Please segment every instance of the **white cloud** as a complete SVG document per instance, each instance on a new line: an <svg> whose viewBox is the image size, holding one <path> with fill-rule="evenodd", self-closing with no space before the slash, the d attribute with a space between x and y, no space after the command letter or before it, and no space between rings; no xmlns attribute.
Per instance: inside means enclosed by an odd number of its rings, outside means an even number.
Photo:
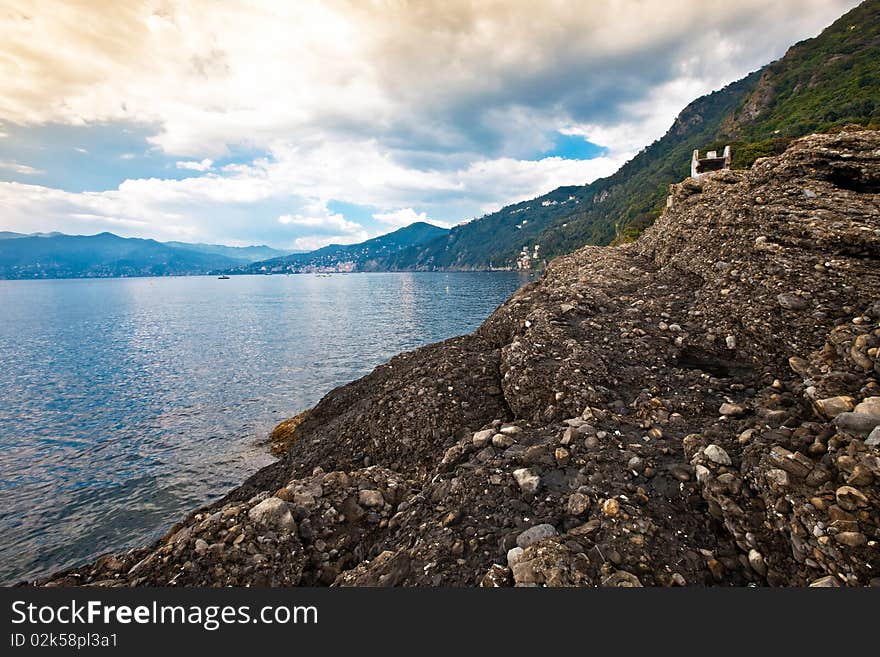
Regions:
<svg viewBox="0 0 880 657"><path fill-rule="evenodd" d="M120 155L120 159L127 160L132 160L136 158L136 154L132 153L124 153Z"/></svg>
<svg viewBox="0 0 880 657"><path fill-rule="evenodd" d="M329 236L317 235L312 235L296 238L293 242L292 248L295 250L306 251L311 251L332 244L338 244L342 245L349 244L355 244L366 240L370 237L364 232L357 235L333 235Z"/></svg>
<svg viewBox="0 0 880 657"><path fill-rule="evenodd" d="M206 158L199 161L177 161L175 166L179 169L184 169L202 172L211 170L213 166L213 159Z"/></svg>
<svg viewBox="0 0 880 657"><path fill-rule="evenodd" d="M0 168L9 170L19 174L28 175L38 175L47 173L43 170L37 169L28 165L18 163L9 161L0 161Z"/></svg>
<svg viewBox="0 0 880 657"><path fill-rule="evenodd" d="M412 4L305 0L298 2L192 0L125 4L107 13L104 0L43 0L36 10L31 0L9 0L0 21L4 41L0 48L0 118L20 123L59 121L73 124L118 120L155 123L160 126L151 143L170 154L217 158L235 143L264 148L279 137L296 140L394 132L411 140L474 146L490 131L500 141L537 138L533 117L563 121L616 123L619 107L679 75L704 80L733 79L781 54L787 45L812 34L858 1L854 0L669 0L654 6L638 0L593 0L587 10L583 2L561 0L548 8L544 3L448 0ZM512 133L491 124L493 115L525 122Z"/></svg>
<svg viewBox="0 0 880 657"><path fill-rule="evenodd" d="M381 223L392 226L396 228L408 226L416 222L425 222L444 227L450 227L447 222L430 219L426 212L417 213L411 207L407 207L392 211L376 213L371 216Z"/></svg>
<svg viewBox="0 0 880 657"><path fill-rule="evenodd" d="M304 213L282 215L278 217L278 222L285 225L304 227L314 231L352 235L359 235L365 233L362 225L346 220L342 214L330 212L326 207L319 203L311 203L304 208Z"/></svg>
<svg viewBox="0 0 880 657"><path fill-rule="evenodd" d="M0 16L0 119L5 127L58 122L82 126L123 120L156 127L149 144L175 161L177 169L201 174L184 180L126 179L114 189L76 194L34 185L0 183L3 228L79 232L113 229L127 235L233 242L260 240L278 244L359 241L376 230L420 220L457 222L568 184L582 184L610 173L669 127L678 111L692 99L737 78L780 55L788 44L817 32L858 0L670 0L657 4L633 0L565 1L553 3L446 0L413 4L304 0L294 3L253 0L121 3L108 13L105 1L9 0ZM542 157L557 130L580 135L608 149L602 157L584 161ZM381 209L361 225L327 208L333 200ZM254 161L214 166L232 152L258 153ZM23 176L41 173L27 166L8 161L0 165Z"/></svg>
<svg viewBox="0 0 880 657"><path fill-rule="evenodd" d="M78 152L82 154L89 154L89 152L87 149L80 147L74 147L74 151Z"/></svg>

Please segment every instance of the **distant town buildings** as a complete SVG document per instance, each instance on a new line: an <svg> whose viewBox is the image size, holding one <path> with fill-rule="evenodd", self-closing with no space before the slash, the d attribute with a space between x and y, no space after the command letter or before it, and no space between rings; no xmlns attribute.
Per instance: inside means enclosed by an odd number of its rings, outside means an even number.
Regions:
<svg viewBox="0 0 880 657"><path fill-rule="evenodd" d="M517 269L522 270L528 270L532 268L532 260L537 260L539 256L539 251L540 245L535 244L531 253L528 246L524 246L516 261Z"/></svg>

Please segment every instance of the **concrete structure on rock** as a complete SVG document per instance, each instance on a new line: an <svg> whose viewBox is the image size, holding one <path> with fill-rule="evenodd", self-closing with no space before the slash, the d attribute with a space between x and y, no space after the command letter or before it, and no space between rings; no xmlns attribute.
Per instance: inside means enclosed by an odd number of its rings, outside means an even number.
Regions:
<svg viewBox="0 0 880 657"><path fill-rule="evenodd" d="M698 177L706 173L728 169L730 169L732 159L730 146L726 145L721 156L718 156L717 151L708 151L705 156L701 159L699 149L693 151L691 166L691 177Z"/></svg>

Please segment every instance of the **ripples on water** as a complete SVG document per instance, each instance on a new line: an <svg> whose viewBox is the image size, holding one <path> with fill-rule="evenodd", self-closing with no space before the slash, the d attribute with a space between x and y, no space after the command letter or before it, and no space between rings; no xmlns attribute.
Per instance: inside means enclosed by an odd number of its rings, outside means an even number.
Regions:
<svg viewBox="0 0 880 657"><path fill-rule="evenodd" d="M106 552L148 542L192 508L217 498L271 459L264 439L277 422L311 406L333 388L361 376L400 351L472 331L525 280L516 273L403 273L397 274L246 276L223 281L208 277L38 281L0 281L0 583L10 583L81 562Z"/></svg>

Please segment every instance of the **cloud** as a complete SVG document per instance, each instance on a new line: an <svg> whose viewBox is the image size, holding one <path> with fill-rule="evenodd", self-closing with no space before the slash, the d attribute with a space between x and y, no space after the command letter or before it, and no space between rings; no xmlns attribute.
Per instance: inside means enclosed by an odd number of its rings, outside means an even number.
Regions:
<svg viewBox="0 0 880 657"><path fill-rule="evenodd" d="M27 165L9 161L0 161L0 168L9 170L27 176L43 174L47 172Z"/></svg>
<svg viewBox="0 0 880 657"><path fill-rule="evenodd" d="M120 159L127 160L132 160L136 158L136 154L132 153L124 153L120 155Z"/></svg>
<svg viewBox="0 0 880 657"><path fill-rule="evenodd" d="M371 216L381 223L396 227L394 228L404 227L416 222L426 222L445 227L451 227L445 222L434 220L429 218L426 212L417 213L411 207L407 207L392 211L375 213Z"/></svg>
<svg viewBox="0 0 880 657"><path fill-rule="evenodd" d="M200 161L180 161L176 162L176 167L179 169L184 169L197 171L201 172L211 170L213 166L213 159L206 158Z"/></svg>
<svg viewBox="0 0 880 657"><path fill-rule="evenodd" d="M80 147L74 147L74 150L82 154L89 154L89 152L87 149Z"/></svg>
<svg viewBox="0 0 880 657"><path fill-rule="evenodd" d="M305 209L306 214L301 213L295 214L286 214L278 217L278 222L284 225L288 225L308 228L311 232L339 233L349 235L358 235L365 234L363 227L359 224L348 220L340 213L331 213L327 208L316 203L311 203Z"/></svg>
<svg viewBox="0 0 880 657"><path fill-rule="evenodd" d="M357 235L334 235L328 236L312 235L296 238L292 244L292 249L299 251L312 251L331 244L338 244L342 245L349 244L355 244L369 239L365 232Z"/></svg>
<svg viewBox="0 0 880 657"><path fill-rule="evenodd" d="M583 184L610 173L667 129L682 106L781 55L791 43L816 33L858 0L671 0L649 4L641 0L612 0L539 2L439 0L411 4L333 0L290 3L265 0L167 0L160 3L121 3L108 13L105 1L7 0L0 16L0 120L6 133L21 125L140 126L150 129L141 155L130 153L133 162L160 153L181 180L155 178L156 170L113 183L115 188L74 194L23 183L0 183L3 223L21 227L39 224L49 230L117 229L124 234L230 242L263 241L280 245L352 239L419 219L449 225L568 184ZM590 161L543 156L559 133L582 136L606 150ZM332 201L370 208L356 220L326 209ZM4 167L24 177L39 172Z"/></svg>

